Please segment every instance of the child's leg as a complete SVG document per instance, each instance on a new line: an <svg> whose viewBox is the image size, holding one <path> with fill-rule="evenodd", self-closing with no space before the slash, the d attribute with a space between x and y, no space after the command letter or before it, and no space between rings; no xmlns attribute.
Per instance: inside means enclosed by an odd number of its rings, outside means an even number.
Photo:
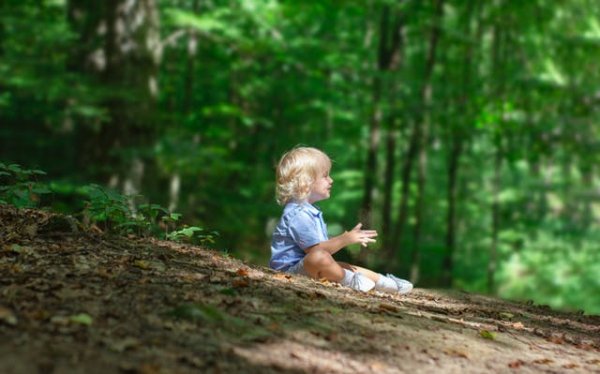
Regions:
<svg viewBox="0 0 600 374"><path fill-rule="evenodd" d="M345 277L344 269L335 261L330 253L324 250L312 249L304 258L304 269L311 277L317 279L324 278L330 281L339 282Z"/></svg>
<svg viewBox="0 0 600 374"><path fill-rule="evenodd" d="M365 268L346 263L340 262L339 265L345 269L363 274L375 283L375 290L386 292L404 294L410 292L413 288L413 284L403 279L398 278L390 274L385 275L377 273Z"/></svg>
<svg viewBox="0 0 600 374"><path fill-rule="evenodd" d="M358 290L366 292L375 287L375 282L361 273L345 269L335 261L330 253L324 250L313 249L305 256L303 261L304 265L304 271L310 276L317 279L324 278L330 281L336 282L348 287Z"/></svg>
<svg viewBox="0 0 600 374"><path fill-rule="evenodd" d="M381 275L377 273L368 269L354 265L343 262L338 262L338 263L341 267L349 270L354 272L358 272L361 273L366 276L374 282L377 283L379 280L380 276Z"/></svg>

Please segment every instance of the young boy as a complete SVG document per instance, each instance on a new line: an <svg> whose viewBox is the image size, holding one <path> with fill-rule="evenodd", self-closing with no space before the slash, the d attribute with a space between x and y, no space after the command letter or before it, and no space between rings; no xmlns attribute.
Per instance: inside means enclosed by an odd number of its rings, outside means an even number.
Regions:
<svg viewBox="0 0 600 374"><path fill-rule="evenodd" d="M385 276L367 269L333 260L333 254L348 245L358 243L364 246L374 242L377 235L376 230L361 230L362 224L358 224L350 231L329 239L321 211L312 204L329 198L333 181L329 174L331 167L331 161L327 155L318 149L307 147L298 147L283 155L278 165L276 173L276 190L278 203L285 206L283 214L273 233L271 251L270 268L290 273L306 275L316 279L323 278L357 290L366 291L373 289L379 291L404 294L409 292L413 289L412 283L389 274Z"/></svg>

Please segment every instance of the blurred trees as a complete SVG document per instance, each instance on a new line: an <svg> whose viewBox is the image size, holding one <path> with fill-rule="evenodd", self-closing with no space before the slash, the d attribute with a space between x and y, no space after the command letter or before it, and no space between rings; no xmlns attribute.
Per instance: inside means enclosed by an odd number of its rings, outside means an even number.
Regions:
<svg viewBox="0 0 600 374"><path fill-rule="evenodd" d="M424 285L452 286L600 312L596 296L600 288L598 235L600 223L599 170L600 4L593 0L553 1L394 0L342 1L114 0L97 3L81 0L5 1L0 6L0 160L43 169L55 180L55 206L69 207L71 186L94 180L132 194L139 192L151 200L182 212L188 223L220 231L218 246L258 262L268 258L269 227L281 212L274 202L274 167L281 153L300 143L320 147L333 157L333 198L322 204L332 235L361 221L381 231L378 248L362 251L350 247L349 254L380 268L389 268Z"/></svg>

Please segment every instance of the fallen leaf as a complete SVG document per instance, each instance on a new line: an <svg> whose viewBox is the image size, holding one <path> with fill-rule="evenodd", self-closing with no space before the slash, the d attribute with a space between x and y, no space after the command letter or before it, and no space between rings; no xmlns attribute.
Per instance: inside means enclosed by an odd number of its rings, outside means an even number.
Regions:
<svg viewBox="0 0 600 374"><path fill-rule="evenodd" d="M443 351L446 354L450 356L459 357L468 359L468 355L465 352L451 348Z"/></svg>
<svg viewBox="0 0 600 374"><path fill-rule="evenodd" d="M525 365L525 362L521 360L517 360L512 362L511 362L507 365L511 368L518 368L523 365Z"/></svg>
<svg viewBox="0 0 600 374"><path fill-rule="evenodd" d="M10 309L0 306L0 322L2 322L13 326L17 324L17 319L15 315Z"/></svg>
<svg viewBox="0 0 600 374"><path fill-rule="evenodd" d="M57 325L68 325L69 323L69 318L64 316L54 316L50 318L50 322Z"/></svg>
<svg viewBox="0 0 600 374"><path fill-rule="evenodd" d="M239 268L236 272L237 275L246 277L247 276L249 275L248 270L244 268Z"/></svg>
<svg viewBox="0 0 600 374"><path fill-rule="evenodd" d="M379 308L380 311L387 312L392 312L394 313L399 311L400 310L396 307L390 304L384 303L380 303L378 308Z"/></svg>
<svg viewBox="0 0 600 374"><path fill-rule="evenodd" d="M382 363L378 362L374 362L369 365L372 371L378 372L382 371L385 367Z"/></svg>
<svg viewBox="0 0 600 374"><path fill-rule="evenodd" d="M137 267L144 270L153 270L164 271L166 267L164 263L160 261L151 261L141 260L138 260L134 261L133 266Z"/></svg>
<svg viewBox="0 0 600 374"><path fill-rule="evenodd" d="M563 368L569 369L578 368L579 366L579 365L572 363L568 364L563 365Z"/></svg>
<svg viewBox="0 0 600 374"><path fill-rule="evenodd" d="M578 345L575 345L576 348L588 351L594 350L594 348L592 344L586 343L582 343Z"/></svg>
<svg viewBox="0 0 600 374"><path fill-rule="evenodd" d="M236 288L248 287L249 285L249 281L246 279L236 279L232 281L232 286Z"/></svg>
<svg viewBox="0 0 600 374"><path fill-rule="evenodd" d="M104 340L105 345L111 350L118 353L121 353L129 349L134 348L140 345L140 343L138 339L131 337L126 337L126 338L114 341L108 339Z"/></svg>
<svg viewBox="0 0 600 374"><path fill-rule="evenodd" d="M93 323L93 318L89 315L85 313L79 313L81 314L74 315L68 318L70 322L84 325L89 326Z"/></svg>
<svg viewBox="0 0 600 374"><path fill-rule="evenodd" d="M520 330L524 328L524 325L520 322L515 322L517 323L513 323L512 326L515 329Z"/></svg>
<svg viewBox="0 0 600 374"><path fill-rule="evenodd" d="M48 318L49 318L49 312L48 312L44 310L32 310L34 311L25 312L25 316L30 319L33 320L42 321Z"/></svg>
<svg viewBox="0 0 600 374"><path fill-rule="evenodd" d="M554 362L554 360L546 358L542 359L539 359L531 361L536 364L549 364Z"/></svg>
<svg viewBox="0 0 600 374"><path fill-rule="evenodd" d="M142 260L138 260L133 263L134 266L144 270L147 270L151 269L151 265L148 261Z"/></svg>
<svg viewBox="0 0 600 374"><path fill-rule="evenodd" d="M280 280L285 280L289 281L292 277L288 274L278 273L272 276L274 277L272 278Z"/></svg>
<svg viewBox="0 0 600 374"><path fill-rule="evenodd" d="M209 282L214 283L220 283L225 282L226 279L223 276L219 275L211 275L209 279Z"/></svg>
<svg viewBox="0 0 600 374"><path fill-rule="evenodd" d="M564 339L560 336L556 335L553 335L549 337L548 336L547 341L551 342L555 344L562 344L564 343Z"/></svg>
<svg viewBox="0 0 600 374"><path fill-rule="evenodd" d="M142 364L139 368L137 372L141 374L160 374L161 372L161 367L157 364L151 364L145 363L147 364Z"/></svg>
<svg viewBox="0 0 600 374"><path fill-rule="evenodd" d="M484 329L479 331L480 336L484 338L484 339L495 340L495 334L487 330Z"/></svg>
<svg viewBox="0 0 600 374"><path fill-rule="evenodd" d="M32 224L27 226L26 225L23 231L27 235L31 238L35 237L37 235L38 227L36 223Z"/></svg>

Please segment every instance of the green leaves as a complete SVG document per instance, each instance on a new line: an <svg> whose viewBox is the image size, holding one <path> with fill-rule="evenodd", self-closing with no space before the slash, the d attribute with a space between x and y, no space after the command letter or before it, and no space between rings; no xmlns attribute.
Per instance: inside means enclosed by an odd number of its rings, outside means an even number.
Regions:
<svg viewBox="0 0 600 374"><path fill-rule="evenodd" d="M489 340L495 340L496 336L496 335L488 330L483 329L479 331L479 335L483 338Z"/></svg>
<svg viewBox="0 0 600 374"><path fill-rule="evenodd" d="M25 169L17 164L10 164L0 163L0 203L9 204L19 207L37 207L40 200L40 195L48 194L52 192L46 185L36 180L37 176L42 176L46 174L44 171L33 169Z"/></svg>
<svg viewBox="0 0 600 374"><path fill-rule="evenodd" d="M167 239L175 241L185 241L194 243L205 244L210 244L214 243L215 238L219 233L215 232L201 234L205 230L199 227L193 226L191 227L186 227L182 229L171 232L166 235Z"/></svg>
<svg viewBox="0 0 600 374"><path fill-rule="evenodd" d="M79 324L87 326L91 326L93 322L93 319L89 314L85 313L79 313L81 314L74 315L70 317L69 316L69 321L73 323Z"/></svg>
<svg viewBox="0 0 600 374"><path fill-rule="evenodd" d="M183 304L167 312L167 315L175 318L191 320L192 321L219 322L223 322L226 318L227 314L216 307L211 305L195 304Z"/></svg>
<svg viewBox="0 0 600 374"><path fill-rule="evenodd" d="M229 8L218 8L210 12L205 12L198 14L178 8L170 8L165 10L165 16L167 20L175 26L193 29L198 31L208 36L217 37L225 37L229 39L238 40L242 38L242 34L233 23L227 20L233 15Z"/></svg>

